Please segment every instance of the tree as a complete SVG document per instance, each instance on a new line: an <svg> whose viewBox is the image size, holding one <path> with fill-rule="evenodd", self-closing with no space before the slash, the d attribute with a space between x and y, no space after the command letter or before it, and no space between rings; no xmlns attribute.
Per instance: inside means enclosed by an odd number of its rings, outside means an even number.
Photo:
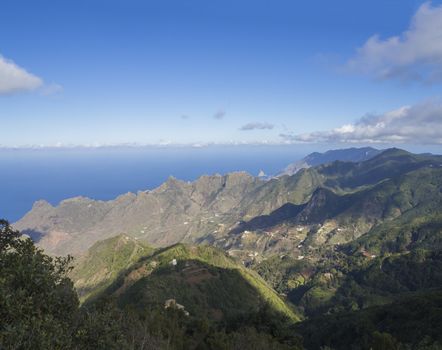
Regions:
<svg viewBox="0 0 442 350"><path fill-rule="evenodd" d="M72 347L74 325L78 316L79 302L71 281L67 276L72 258L52 258L35 246L31 239L23 237L18 231L13 230L7 221L0 219L0 349L64 349Z"/></svg>
<svg viewBox="0 0 442 350"><path fill-rule="evenodd" d="M391 334L387 333L381 333L377 331L373 333L373 342L371 348L371 349L376 350L398 350L399 348L399 344L397 341Z"/></svg>

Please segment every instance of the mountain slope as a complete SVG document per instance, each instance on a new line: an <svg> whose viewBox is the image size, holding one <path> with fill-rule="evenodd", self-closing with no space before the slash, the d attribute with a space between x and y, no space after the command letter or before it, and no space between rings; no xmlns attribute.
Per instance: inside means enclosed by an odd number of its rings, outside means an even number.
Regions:
<svg viewBox="0 0 442 350"><path fill-rule="evenodd" d="M90 295L89 303L95 298L106 295L115 297L120 306L133 305L137 310L151 309L163 307L168 300L172 300L179 305L183 305L186 311L192 315L218 321L229 319L255 312L267 304L278 313L294 321L300 319L262 279L259 275L243 267L227 256L224 252L208 246L189 246L178 244L167 248L161 249L150 255L143 256L136 262L126 268L122 268L109 286L105 289L100 285ZM88 266L87 260L82 262L73 275L80 280L75 280L75 285L79 285L84 277L84 269L88 271L88 276L95 276L101 271L102 267ZM89 252L89 256L96 255L97 247L104 245L99 243ZM123 238L118 237L112 240L119 241Z"/></svg>
<svg viewBox="0 0 442 350"><path fill-rule="evenodd" d="M124 232L156 246L166 246L180 242L192 243L209 234L229 230L237 221L268 213L286 203L294 201L300 203L306 200L311 193L319 184L320 180L315 172L310 171L279 181L263 181L244 173L235 173L224 175L203 176L191 184L171 178L155 190L135 194L129 193L107 202L80 197L65 200L55 207L44 201L37 202L29 213L18 222L14 224L15 228L29 235L49 253L61 255L82 253L95 242Z"/></svg>
<svg viewBox="0 0 442 350"><path fill-rule="evenodd" d="M70 276L75 282L74 286L81 300L85 300L99 293L109 286L117 277L120 272L128 268L142 257L150 255L154 250L150 247L126 235L120 235L96 243L90 248L84 256L79 257L75 263L74 269L71 271Z"/></svg>
<svg viewBox="0 0 442 350"><path fill-rule="evenodd" d="M302 169L304 169L338 161L349 162L361 162L370 159L383 151L370 147L364 147L362 148L350 148L346 149L330 150L324 153L315 152L310 154L299 161L289 165L281 172L276 176L279 177L286 175L290 176L295 174Z"/></svg>
<svg viewBox="0 0 442 350"><path fill-rule="evenodd" d="M295 256L306 256L312 258L313 250L354 241L355 250L364 248L377 254L381 248L385 251L387 245L399 244L398 238L402 236L402 249L414 240L422 246L426 244L440 244L435 236L423 233L417 239L417 232L424 232L424 228L436 230L440 227L437 217L442 205L442 170L440 157L415 156L398 150L391 150L366 162L353 164L337 162L311 170L320 174L326 171L332 174L324 183L322 187L317 188L306 203L299 205L287 203L267 215L258 216L250 220L240 223L231 231L208 242L229 251L244 260L255 260L273 254L291 254ZM370 173L380 181L360 186L360 178L364 178ZM346 191L341 189L339 182L345 182L359 187ZM333 179L333 187L327 187ZM422 230L417 230L418 225L422 226ZM381 241L383 247L378 247Z"/></svg>
<svg viewBox="0 0 442 350"><path fill-rule="evenodd" d="M305 256L311 259L315 257L314 250L330 246L351 242L354 251L364 249L378 255L380 250L387 251L396 245L396 251L406 250L409 243L423 247L430 245L441 246L439 234L441 229L440 218L440 208L442 204L442 168L425 166L358 191L340 195L326 188L318 188L312 195L309 201L301 205L287 203L268 215L255 217L249 221L239 223L233 230L217 237L208 237L208 242L224 249L246 261L261 259L272 254L290 254L296 256Z"/></svg>
<svg viewBox="0 0 442 350"><path fill-rule="evenodd" d="M322 349L326 346L337 350L360 349L440 349L442 345L442 334L440 330L442 326L442 292L440 290L407 297L388 305L372 307L360 311L343 313L318 317L299 325L298 332L304 337L304 346L310 350Z"/></svg>
<svg viewBox="0 0 442 350"><path fill-rule="evenodd" d="M223 217L227 215L230 208L238 205L245 193L260 186L262 182L245 173L235 173L224 176L203 176L192 184L171 178L158 188L151 191L125 194L111 201L103 202L80 197L64 200L56 208L44 202L37 202L29 213L13 226L36 238L39 245L54 254L79 253L83 252L95 242L124 232L134 237L146 238L148 242L160 246L165 246L182 241L186 241L187 236L214 229L217 225L214 223L215 217Z"/></svg>

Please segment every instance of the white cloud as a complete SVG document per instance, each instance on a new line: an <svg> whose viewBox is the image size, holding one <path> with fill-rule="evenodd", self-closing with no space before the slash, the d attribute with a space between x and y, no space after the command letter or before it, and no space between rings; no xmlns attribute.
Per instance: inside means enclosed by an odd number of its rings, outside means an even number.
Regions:
<svg viewBox="0 0 442 350"><path fill-rule="evenodd" d="M104 143L96 142L80 144L56 142L55 143L39 144L26 144L4 145L0 144L0 150L15 149L24 149L22 150L33 149L37 150L44 149L103 149L110 148L108 149L125 148L150 148L154 149L159 148L195 148L235 146L252 146L275 145L281 145L282 143L277 141L261 140L250 141L246 140L233 140L222 142L203 142L205 141L199 142L177 143L169 140L161 140L155 143L139 143L135 142L117 143Z"/></svg>
<svg viewBox="0 0 442 350"><path fill-rule="evenodd" d="M5 59L4 57L0 56L0 95L32 90L39 88L43 85L42 79L28 72L24 69L16 65L13 61Z"/></svg>
<svg viewBox="0 0 442 350"><path fill-rule="evenodd" d="M442 81L442 5L434 6L430 2L422 4L413 17L409 29L400 35L382 39L377 35L370 37L362 47L357 50L357 55L348 62L347 67L352 71L367 74L379 79L396 79L404 81L421 81L427 83L433 83Z"/></svg>
<svg viewBox="0 0 442 350"><path fill-rule="evenodd" d="M270 130L274 128L274 125L269 123L253 122L251 123L249 123L242 126L239 130L243 131L260 130Z"/></svg>
<svg viewBox="0 0 442 350"><path fill-rule="evenodd" d="M297 135L289 134L283 134L279 135L287 142L315 142L338 143L401 143L424 144L442 144L442 104L437 101L427 101L427 102L412 106L405 106L381 115L372 115L366 116L351 124L347 124L337 128L327 131L321 131Z"/></svg>

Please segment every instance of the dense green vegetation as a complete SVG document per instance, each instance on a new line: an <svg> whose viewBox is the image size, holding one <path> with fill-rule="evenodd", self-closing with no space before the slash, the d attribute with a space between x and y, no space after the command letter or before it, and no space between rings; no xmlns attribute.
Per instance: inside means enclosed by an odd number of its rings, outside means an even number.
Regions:
<svg viewBox="0 0 442 350"><path fill-rule="evenodd" d="M120 272L127 268L144 256L147 256L153 252L152 248L141 242L126 235L120 235L96 243L90 248L85 256L79 258L69 275L75 283L75 287L79 296L81 301L83 301L100 293L112 283L116 279Z"/></svg>
<svg viewBox="0 0 442 350"><path fill-rule="evenodd" d="M405 298L388 305L372 307L356 312L347 312L317 317L300 324L297 330L303 335L304 345L309 349L320 349L326 346L336 349L442 349L442 291L427 293L422 293L416 296Z"/></svg>
<svg viewBox="0 0 442 350"><path fill-rule="evenodd" d="M0 342L1 348L10 349L22 348L27 349L33 348L40 349L60 349L70 345L70 341L75 331L76 314L78 307L78 301L72 283L66 276L70 260L69 258L60 258L54 259L46 255L40 250L36 248L30 239L21 239L19 233L12 230L6 221L0 220Z"/></svg>
<svg viewBox="0 0 442 350"><path fill-rule="evenodd" d="M341 225L346 222L355 225L363 219L373 227L368 232L346 244L316 247L308 252L309 259L300 261L289 256L273 256L260 262L253 263L251 267L279 292L284 294L308 319L296 328L304 338L304 344L307 348L318 349L323 346L339 349L364 349L369 348L396 349L439 348L441 340L436 330L442 329L441 319L433 316L439 313L442 290L442 222L441 218L442 198L442 170L440 166L440 157L414 155L400 150L390 150L366 162L357 164L337 162L314 169L328 177L325 184L338 195L326 191L320 196L309 214L321 224L332 212ZM307 238L303 244L314 244L313 238ZM373 185L353 189L362 184L367 184L373 180Z"/></svg>
<svg viewBox="0 0 442 350"><path fill-rule="evenodd" d="M442 300L442 250L415 249L408 253L394 254L372 258L360 253L348 255L341 251L326 252L313 264L306 261L299 261L289 257L273 257L252 267L273 285L276 290L287 294L290 301L307 316L308 320L300 323L295 330L303 336L305 348L318 350L322 346L329 346L334 349L421 349L439 349L442 345L441 339L442 320L441 316Z"/></svg>
<svg viewBox="0 0 442 350"><path fill-rule="evenodd" d="M201 245L192 247L180 244L160 250L151 255L147 255L125 270L121 270L121 275L104 291L104 295L115 296L120 306L132 305L139 309L151 308L161 306L169 299L175 299L177 303L182 304L190 314L220 321L237 317L243 314L256 312L262 307L267 304L276 311L294 321L300 320L294 313L262 279L259 275L243 267L229 257L223 252L213 247ZM78 269L84 268L82 263Z"/></svg>
<svg viewBox="0 0 442 350"><path fill-rule="evenodd" d="M38 249L30 239L21 237L20 233L12 229L6 221L0 221L0 348L7 349L221 349L299 349L300 340L293 331L293 320L271 306L271 300L263 298L256 308L232 315L228 323L215 323L204 317L187 316L183 311L173 307L165 309L163 305L151 305L145 308L138 308L134 305L118 306L114 299L103 296L81 307L68 275L71 258L51 258ZM169 262L170 257L184 258L190 255L199 258L201 262L210 260L224 267L235 267L234 263L220 252L202 247L195 248L191 251L186 247L179 245L157 253L158 262ZM233 281L223 280L228 283L242 282L238 279ZM221 295L228 301L231 296ZM116 238L116 244L122 243ZM218 284L216 287L226 288ZM275 298L276 294L269 292Z"/></svg>

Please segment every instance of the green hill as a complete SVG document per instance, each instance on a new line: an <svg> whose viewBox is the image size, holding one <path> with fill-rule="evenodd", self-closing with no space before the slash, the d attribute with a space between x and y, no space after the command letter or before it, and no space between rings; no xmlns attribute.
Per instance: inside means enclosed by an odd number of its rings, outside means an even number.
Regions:
<svg viewBox="0 0 442 350"><path fill-rule="evenodd" d="M237 263L220 250L207 246L198 246L194 247L178 244L171 247L160 250L148 257L142 259L127 269L103 294L115 296L120 306L134 305L138 309L161 306L165 304L166 300L173 299L192 315L217 320L223 320L236 317L242 314L257 312L259 308L267 304L277 312L295 321L300 319L271 288L264 282L260 276Z"/></svg>
<svg viewBox="0 0 442 350"><path fill-rule="evenodd" d="M120 235L96 243L91 247L85 255L79 258L70 274L75 283L75 287L81 300L85 300L90 297L97 294L102 291L113 282L120 272L127 268L140 259L140 257L150 255L153 251L153 249L139 241L126 235Z"/></svg>

